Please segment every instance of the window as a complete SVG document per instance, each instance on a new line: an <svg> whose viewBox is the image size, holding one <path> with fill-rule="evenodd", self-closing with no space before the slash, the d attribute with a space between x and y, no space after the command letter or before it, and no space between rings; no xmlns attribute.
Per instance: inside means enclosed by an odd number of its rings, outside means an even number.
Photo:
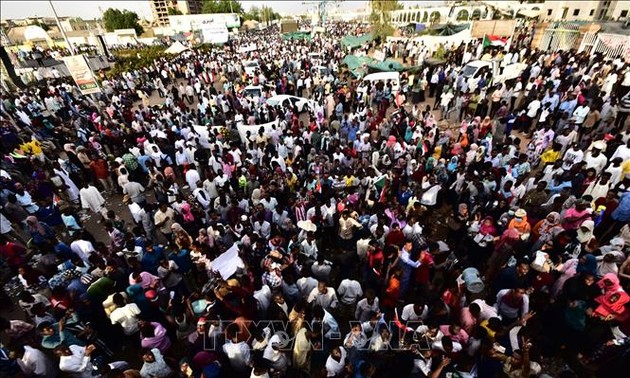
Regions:
<svg viewBox="0 0 630 378"><path fill-rule="evenodd" d="M622 12L621 10L620 17L621 18L626 18L628 15L628 10L623 10Z"/></svg>
<svg viewBox="0 0 630 378"><path fill-rule="evenodd" d="M573 16L578 16L580 12L580 9L575 9L573 12Z"/></svg>
<svg viewBox="0 0 630 378"><path fill-rule="evenodd" d="M562 19L565 19L567 16L568 12L568 8L564 7L566 8L563 8Z"/></svg>
<svg viewBox="0 0 630 378"><path fill-rule="evenodd" d="M552 9L548 9L547 12L547 16L551 16L553 11Z"/></svg>
<svg viewBox="0 0 630 378"><path fill-rule="evenodd" d="M593 16L595 12L595 9L591 9L589 13L589 16Z"/></svg>

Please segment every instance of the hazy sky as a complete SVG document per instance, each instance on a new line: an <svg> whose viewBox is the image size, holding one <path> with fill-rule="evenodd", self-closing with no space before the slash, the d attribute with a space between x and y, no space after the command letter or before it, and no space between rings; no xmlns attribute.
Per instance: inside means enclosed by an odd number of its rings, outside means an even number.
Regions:
<svg viewBox="0 0 630 378"><path fill-rule="evenodd" d="M71 16L80 17L88 19L99 18L102 12L109 8L127 9L135 12L142 18L152 19L150 5L148 0L130 1L126 0L112 1L72 1L54 0L53 3L59 16ZM2 0L0 3L0 16L4 19L34 17L35 16L52 17L53 15L51 8L48 1L18 1ZM309 9L309 5L303 5L303 1L300 0L296 1L266 1L265 4L271 6L276 11L281 13L294 14L303 12ZM351 10L365 7L367 1L346 1L340 2L339 9L346 10ZM261 1L241 1L242 5L245 10L249 9L252 5L261 6ZM417 1L403 1L403 3L421 3Z"/></svg>

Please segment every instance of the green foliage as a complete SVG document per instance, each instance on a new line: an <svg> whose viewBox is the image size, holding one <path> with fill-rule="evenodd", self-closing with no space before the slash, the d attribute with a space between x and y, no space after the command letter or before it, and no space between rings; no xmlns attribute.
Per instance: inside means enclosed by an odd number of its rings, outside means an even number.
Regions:
<svg viewBox="0 0 630 378"><path fill-rule="evenodd" d="M37 26L41 27L44 31L49 31L50 27L46 24L42 22L38 21L34 21L30 23L30 25Z"/></svg>
<svg viewBox="0 0 630 378"><path fill-rule="evenodd" d="M122 49L113 51L113 54L116 60L114 67L109 71L108 76L117 76L124 72L140 69L152 65L155 60L165 57L164 51L167 49L162 46L150 46L150 47L138 49L137 48L127 49Z"/></svg>
<svg viewBox="0 0 630 378"><path fill-rule="evenodd" d="M260 22L266 22L268 23L273 20L281 19L281 17L278 13L274 12L272 8L267 6L263 5L261 9L256 6L251 6L250 10L242 14L243 20L254 20Z"/></svg>
<svg viewBox="0 0 630 378"><path fill-rule="evenodd" d="M111 32L117 29L135 29L136 33L140 35L145 31L138 23L139 19L137 13L126 10L122 11L118 9L112 8L108 8L103 14L103 22L105 27L108 32Z"/></svg>
<svg viewBox="0 0 630 378"><path fill-rule="evenodd" d="M240 2L236 0L204 0L202 7L202 13L230 13L243 14L244 12L242 6Z"/></svg>
<svg viewBox="0 0 630 378"><path fill-rule="evenodd" d="M439 44L437 49L433 55L433 58L440 59L444 59L446 55L446 51L445 47L441 44Z"/></svg>
<svg viewBox="0 0 630 378"><path fill-rule="evenodd" d="M183 15L183 14L178 8L170 7L168 9L168 15Z"/></svg>
<svg viewBox="0 0 630 378"><path fill-rule="evenodd" d="M393 35L394 29L391 25L391 12L395 10L402 9L403 5L396 0L371 0L369 1L372 11L370 18L374 35L376 39L384 40L389 35Z"/></svg>

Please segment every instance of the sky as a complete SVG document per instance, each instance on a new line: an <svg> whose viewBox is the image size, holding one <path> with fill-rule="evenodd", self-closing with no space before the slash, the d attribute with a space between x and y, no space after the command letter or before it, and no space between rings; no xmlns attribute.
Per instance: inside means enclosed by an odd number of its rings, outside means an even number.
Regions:
<svg viewBox="0 0 630 378"><path fill-rule="evenodd" d="M86 19L100 18L101 13L110 8L126 9L137 13L140 18L152 19L149 0L130 1L126 0L112 1L75 1L53 0L54 7L60 17L64 16L79 17ZM0 5L0 14L3 19L17 19L37 16L42 17L52 17L53 13L48 1L21 1L1 0ZM296 1L268 1L264 3L270 6L277 12L285 14L296 14L310 10L308 5L302 4L306 1L298 0ZM339 5L339 10L354 10L365 7L368 1L342 1ZM246 11L253 5L261 6L261 1L240 1ZM403 3L420 3L416 1L403 1ZM306 3L315 3L310 0Z"/></svg>

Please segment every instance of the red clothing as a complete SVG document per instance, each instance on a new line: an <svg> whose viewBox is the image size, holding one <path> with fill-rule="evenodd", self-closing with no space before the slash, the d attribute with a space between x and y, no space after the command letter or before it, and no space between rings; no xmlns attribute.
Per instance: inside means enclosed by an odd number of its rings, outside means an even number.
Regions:
<svg viewBox="0 0 630 378"><path fill-rule="evenodd" d="M391 307L389 308L395 307L400 297L400 282L398 278L394 276L390 278L388 287L387 288L382 302L384 307Z"/></svg>
<svg viewBox="0 0 630 378"><path fill-rule="evenodd" d="M9 241L5 244L0 246L0 257L6 262L9 267L14 268L18 267L24 263L24 254L26 250L25 248L15 243Z"/></svg>
<svg viewBox="0 0 630 378"><path fill-rule="evenodd" d="M405 239L404 233L399 229L396 230L392 230L387 236L385 241L387 246L388 245L395 245L401 247Z"/></svg>
<svg viewBox="0 0 630 378"><path fill-rule="evenodd" d="M106 161L102 159L97 159L99 160L92 161L90 164L90 168L93 170L94 174L97 179L105 179L110 176L109 175L109 171L108 166Z"/></svg>

